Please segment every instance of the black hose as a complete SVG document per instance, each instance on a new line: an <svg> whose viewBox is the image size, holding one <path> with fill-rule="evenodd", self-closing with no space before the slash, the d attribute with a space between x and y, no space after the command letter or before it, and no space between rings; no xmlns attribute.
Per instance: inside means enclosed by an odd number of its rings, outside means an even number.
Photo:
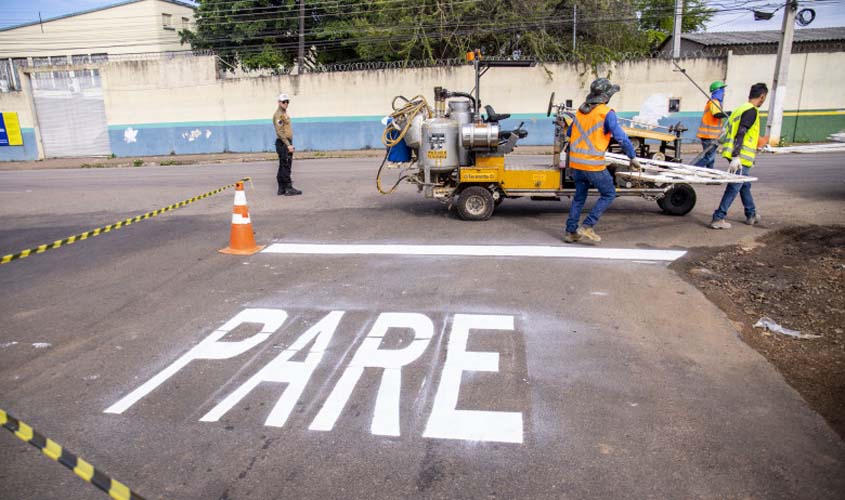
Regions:
<svg viewBox="0 0 845 500"><path fill-rule="evenodd" d="M405 175L401 175L396 182L388 191L384 191L381 185L380 179L382 171L387 161L391 148L387 147L385 155L377 172L376 181L376 186L378 191L382 194L389 194L395 191L398 186L401 182L410 176Z"/></svg>

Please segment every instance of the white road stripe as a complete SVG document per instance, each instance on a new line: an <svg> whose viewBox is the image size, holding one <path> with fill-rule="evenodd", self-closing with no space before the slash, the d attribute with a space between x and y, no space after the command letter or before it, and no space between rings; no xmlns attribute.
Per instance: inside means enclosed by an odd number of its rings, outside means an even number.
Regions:
<svg viewBox="0 0 845 500"><path fill-rule="evenodd" d="M591 248L579 246L475 245L403 245L381 244L310 244L276 243L269 246L260 253L323 255L366 255L469 256L496 257L546 257L649 261L673 261L684 255L686 251L600 248Z"/></svg>

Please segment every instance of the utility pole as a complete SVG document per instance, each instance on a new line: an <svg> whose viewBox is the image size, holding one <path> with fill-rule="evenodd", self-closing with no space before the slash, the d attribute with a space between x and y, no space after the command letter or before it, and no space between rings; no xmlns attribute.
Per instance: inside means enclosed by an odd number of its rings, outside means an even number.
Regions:
<svg viewBox="0 0 845 500"><path fill-rule="evenodd" d="M797 0L786 0L781 37L778 48L778 54L774 74L773 84L768 97L770 101L766 130L766 134L769 138L770 144L776 146L780 142L783 113L783 106L786 95L790 58L793 40L795 19L798 5Z"/></svg>
<svg viewBox="0 0 845 500"><path fill-rule="evenodd" d="M576 38L577 28L576 30L577 24L577 4L573 4L573 17L572 40L572 48L573 54L576 50Z"/></svg>
<svg viewBox="0 0 845 500"><path fill-rule="evenodd" d="M677 60L680 56L682 24L682 20L683 0L675 0L673 33L673 43L672 58Z"/></svg>
<svg viewBox="0 0 845 500"><path fill-rule="evenodd" d="M299 0L299 34L298 57L298 67L297 74L302 74L304 71L304 63L305 41L304 31L305 11L305 0Z"/></svg>

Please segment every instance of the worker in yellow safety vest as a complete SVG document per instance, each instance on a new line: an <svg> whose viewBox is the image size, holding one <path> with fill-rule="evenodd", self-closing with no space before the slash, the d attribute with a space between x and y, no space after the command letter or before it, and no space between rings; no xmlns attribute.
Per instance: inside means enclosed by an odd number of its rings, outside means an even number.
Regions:
<svg viewBox="0 0 845 500"><path fill-rule="evenodd" d="M765 83L758 83L751 86L748 101L733 111L728 121L728 131L726 141L723 147L723 156L730 162L728 172L748 176L754 165L757 149L767 139L760 136L760 123L759 108L765 101L768 93L768 89ZM732 226L725 219L730 206L739 193L745 212L746 224L754 225L760 222L751 192L751 182L727 184L726 189L719 206L714 213L710 227L714 229L727 229Z"/></svg>
<svg viewBox="0 0 845 500"><path fill-rule="evenodd" d="M607 105L612 95L620 90L619 85L612 85L607 78L599 78L592 82L589 93L584 103L579 107L574 120L567 133L570 138L568 160L576 190L570 208L566 226L565 242L573 243L585 238L598 242L601 238L593 229L602 214L611 204L616 196L614 178L606 169L605 153L609 146L611 137L617 141L630 159L632 169L640 168L633 145L618 122L615 111ZM578 224L590 187L594 187L600 192L600 197L579 228Z"/></svg>
<svg viewBox="0 0 845 500"><path fill-rule="evenodd" d="M722 119L726 118L727 116L723 109L724 96L726 85L723 81L718 80L711 83L710 88L711 95L705 106L698 131L697 136L701 141L703 149L702 155L694 165L709 168L714 168L716 151L718 145L717 141L722 132Z"/></svg>

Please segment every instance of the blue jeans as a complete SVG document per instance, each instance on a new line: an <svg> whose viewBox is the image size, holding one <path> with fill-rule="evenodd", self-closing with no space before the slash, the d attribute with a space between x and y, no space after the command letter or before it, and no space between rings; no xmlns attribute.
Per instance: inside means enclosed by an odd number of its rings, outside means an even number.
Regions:
<svg viewBox="0 0 845 500"><path fill-rule="evenodd" d="M718 148L714 139L700 139L702 144L703 150L705 153L695 164L695 166L710 168L714 168L716 152Z"/></svg>
<svg viewBox="0 0 845 500"><path fill-rule="evenodd" d="M756 213L756 209L751 192L751 182L745 182L743 183L733 183L727 184L725 191L719 206L713 214L713 220L721 220L726 218L728 210L739 193L744 209L746 218L753 217ZM750 176L751 168L743 166L741 175L746 176Z"/></svg>
<svg viewBox="0 0 845 500"><path fill-rule="evenodd" d="M586 227L592 227L596 225L603 212L611 205L616 196L613 178L606 169L599 171L588 171L572 169L572 176L575 183L576 191L569 211L569 215L566 224L566 231L571 234L577 231L579 219L588 195L588 191L591 186L596 188L601 195L582 224Z"/></svg>

